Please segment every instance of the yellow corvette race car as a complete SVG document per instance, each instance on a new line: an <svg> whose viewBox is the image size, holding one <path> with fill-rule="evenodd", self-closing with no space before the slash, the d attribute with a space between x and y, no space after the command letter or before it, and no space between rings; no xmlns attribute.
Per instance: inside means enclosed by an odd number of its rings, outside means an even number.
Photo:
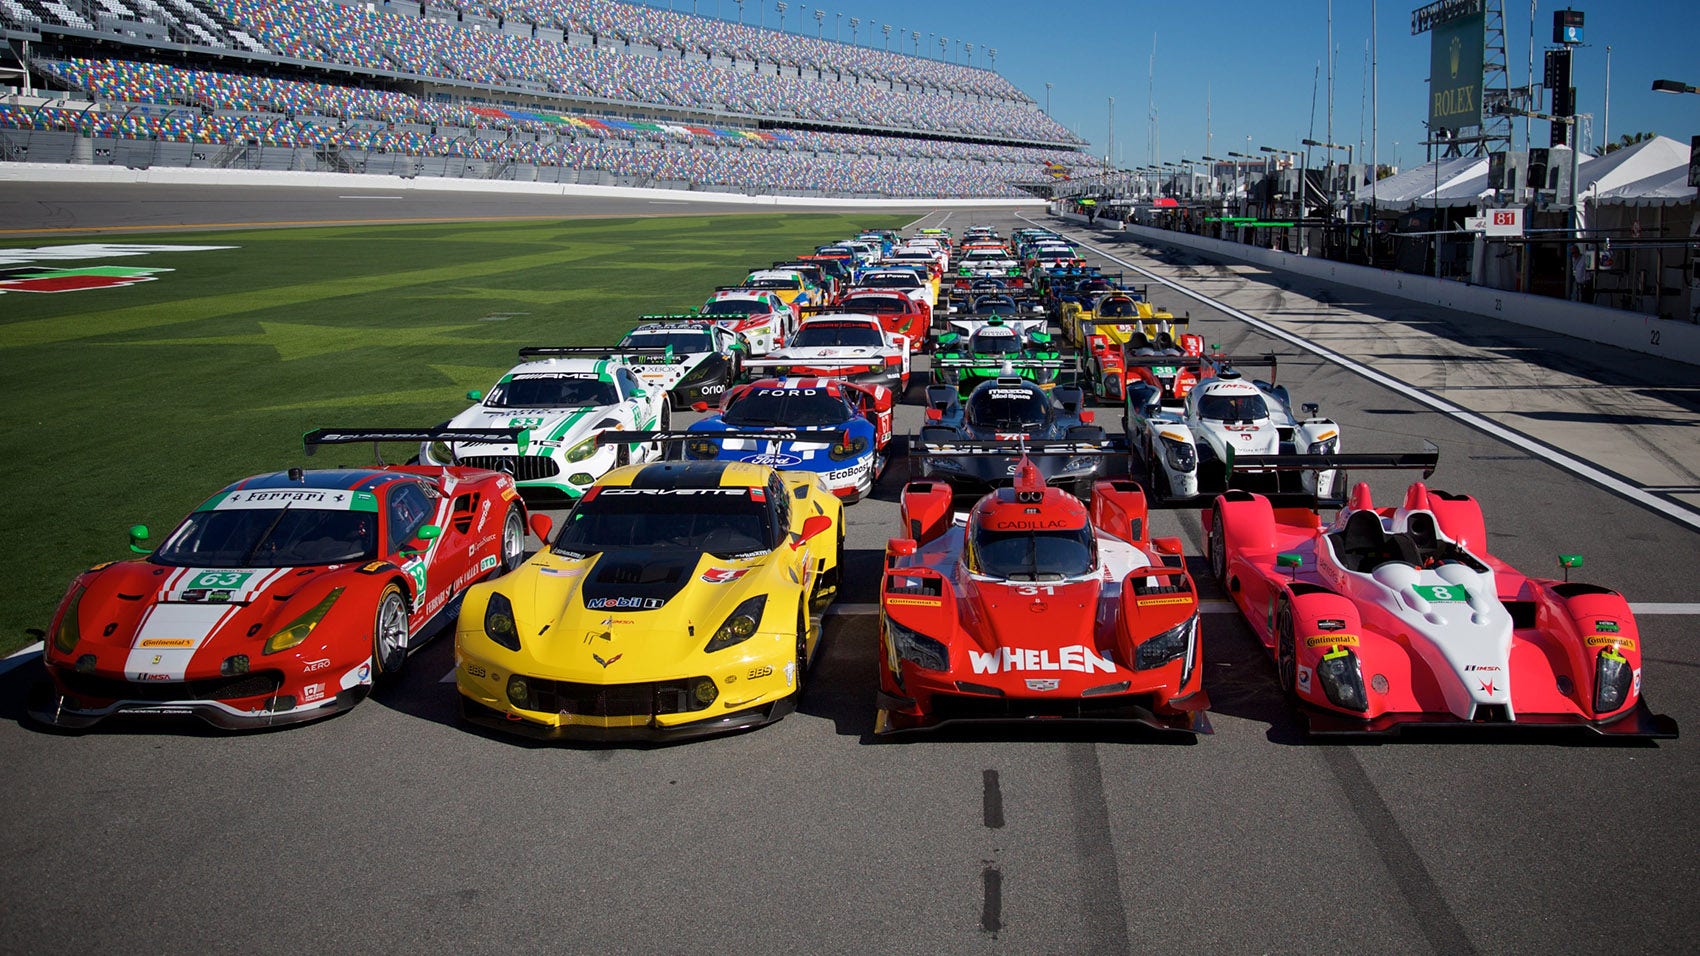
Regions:
<svg viewBox="0 0 1700 956"><path fill-rule="evenodd" d="M672 740L774 722L795 708L820 635L819 615L836 595L844 533L841 502L813 475L744 462L690 461L616 467L586 492L553 538L547 516L535 516L531 527L550 545L502 578L467 590L455 640L456 682L468 721L530 736L598 740Z"/></svg>

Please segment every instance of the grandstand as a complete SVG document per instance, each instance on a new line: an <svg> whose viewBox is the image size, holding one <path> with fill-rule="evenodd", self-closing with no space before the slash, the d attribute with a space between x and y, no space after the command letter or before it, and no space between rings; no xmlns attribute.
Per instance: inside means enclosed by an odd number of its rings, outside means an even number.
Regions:
<svg viewBox="0 0 1700 956"><path fill-rule="evenodd" d="M1021 184L1048 181L1048 168L1092 169L1081 142L994 71L611 0L445 0L344 3L333 0L0 0L0 26L35 95L16 92L0 105L0 156L7 160L319 170L648 186L787 195L942 197L1024 197Z"/></svg>

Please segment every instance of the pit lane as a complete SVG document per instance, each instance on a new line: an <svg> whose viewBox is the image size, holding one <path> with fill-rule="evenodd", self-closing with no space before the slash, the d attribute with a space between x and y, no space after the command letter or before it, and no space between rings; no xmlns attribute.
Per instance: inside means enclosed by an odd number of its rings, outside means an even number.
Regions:
<svg viewBox="0 0 1700 956"><path fill-rule="evenodd" d="M1438 736L1380 746L1307 745L1274 687L1274 669L1234 614L1206 615L1204 678L1217 734L1187 747L1134 731L959 731L893 745L872 738L875 644L871 615L881 545L895 531L901 463L848 516L846 588L799 713L760 731L658 749L539 747L459 726L443 640L417 655L403 679L343 717L286 731L234 736L163 724L63 738L17 724L30 666L0 676L0 749L13 821L0 839L10 897L0 912L0 950L471 950L827 952L1482 951L1679 951L1698 926L1694 793L1700 768L1685 740L1652 747L1576 746L1576 737ZM1428 438L1442 448L1435 486L1481 497L1494 552L1528 570L1552 567L1560 551L1586 554L1585 579L1621 587L1634 602L1679 605L1700 593L1700 536L1678 523L1415 400L1274 340L1209 305L1191 304L1194 327L1228 351L1281 351L1281 382L1340 422L1350 451L1407 451ZM1649 441L1680 457L1695 439L1659 421L1685 373L1509 326L1316 288L1092 236L1113 256L1283 326L1304 318L1355 360L1521 385L1485 414L1560 422L1540 383L1559 365L1579 389L1610 388L1612 414L1636 423L1594 460L1641 461ZM1700 683L1692 617L1643 616L1648 699L1694 731ZM1182 535L1204 598L1224 610L1203 565L1196 512L1157 512L1152 533ZM1006 232L1023 224L1011 216L939 211L921 225L993 221ZM912 435L922 422L914 388L896 427ZM1378 498L1392 496L1409 476L1373 476ZM1558 410L1589 426L1586 403ZM1640 386L1620 381L1631 361ZM1179 311L1180 295L1153 297Z"/></svg>

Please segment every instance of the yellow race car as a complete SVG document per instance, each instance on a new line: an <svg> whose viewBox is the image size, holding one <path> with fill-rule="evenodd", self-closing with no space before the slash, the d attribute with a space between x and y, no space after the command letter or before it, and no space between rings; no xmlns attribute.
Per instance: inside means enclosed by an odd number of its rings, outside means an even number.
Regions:
<svg viewBox="0 0 1700 956"><path fill-rule="evenodd" d="M810 472L780 472L763 464L696 460L616 467L586 492L555 534L547 516L535 515L531 528L550 545L502 578L467 590L455 639L456 681L467 721L536 737L600 740L661 740L753 727L779 719L796 708L820 636L819 615L837 594L844 533L841 502Z"/></svg>

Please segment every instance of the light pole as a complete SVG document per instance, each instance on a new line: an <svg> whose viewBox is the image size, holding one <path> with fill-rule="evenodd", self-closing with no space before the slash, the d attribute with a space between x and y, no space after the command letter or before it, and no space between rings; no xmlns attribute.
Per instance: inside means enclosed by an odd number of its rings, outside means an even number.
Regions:
<svg viewBox="0 0 1700 956"><path fill-rule="evenodd" d="M938 38L938 43L940 50L940 61L945 60L947 51L949 46L950 38L942 35Z"/></svg>
<svg viewBox="0 0 1700 956"><path fill-rule="evenodd" d="M986 51L991 70L995 72L995 61L998 50L995 48L990 48Z"/></svg>
<svg viewBox="0 0 1700 956"><path fill-rule="evenodd" d="M814 10L814 18L817 23L817 40L822 38L823 23L825 12L818 8Z"/></svg>
<svg viewBox="0 0 1700 956"><path fill-rule="evenodd" d="M1053 85L1051 82L1045 82L1046 99L1045 114L1049 117L1051 113L1051 92Z"/></svg>
<svg viewBox="0 0 1700 956"><path fill-rule="evenodd" d="M921 35L919 31L911 31L910 36L913 45L914 55L919 56L920 38Z"/></svg>
<svg viewBox="0 0 1700 956"><path fill-rule="evenodd" d="M746 0L735 0L736 5L738 8L738 21L739 25L742 25L742 15L744 11L744 7Z"/></svg>
<svg viewBox="0 0 1700 956"><path fill-rule="evenodd" d="M1257 158L1248 154L1235 151L1230 151L1228 155L1235 160L1235 187L1242 209L1247 203L1247 194L1248 190L1242 187L1241 164L1237 161L1242 159L1253 160Z"/></svg>
<svg viewBox="0 0 1700 956"><path fill-rule="evenodd" d="M784 29L785 12L788 8L788 4L782 1L775 4L776 9L779 15L779 29L782 33Z"/></svg>
<svg viewBox="0 0 1700 956"><path fill-rule="evenodd" d="M852 28L852 45L858 45L858 32L861 21L860 17L851 17L849 22Z"/></svg>
<svg viewBox="0 0 1700 956"><path fill-rule="evenodd" d="M1353 164L1353 144L1342 145L1308 139L1300 141L1305 146L1329 149L1329 188L1330 212L1332 217L1335 201L1333 172L1332 154L1334 150L1344 149L1348 154L1347 166L1349 170ZM1350 222L1349 208L1348 204L1346 221Z"/></svg>
<svg viewBox="0 0 1700 956"><path fill-rule="evenodd" d="M883 47L886 52L889 52L889 42L893 27L889 24L882 24L883 43Z"/></svg>
<svg viewBox="0 0 1700 956"><path fill-rule="evenodd" d="M835 42L842 42L842 28L843 12L835 12L835 22L836 26L835 33Z"/></svg>
<svg viewBox="0 0 1700 956"><path fill-rule="evenodd" d="M1206 168L1207 184L1206 196L1214 196L1217 192L1216 187L1216 164L1224 161L1216 157L1208 155L1204 155L1200 158L1208 164Z"/></svg>
<svg viewBox="0 0 1700 956"><path fill-rule="evenodd" d="M1657 79L1652 82L1651 91L1662 92L1676 94L1700 94L1700 88L1670 79Z"/></svg>

